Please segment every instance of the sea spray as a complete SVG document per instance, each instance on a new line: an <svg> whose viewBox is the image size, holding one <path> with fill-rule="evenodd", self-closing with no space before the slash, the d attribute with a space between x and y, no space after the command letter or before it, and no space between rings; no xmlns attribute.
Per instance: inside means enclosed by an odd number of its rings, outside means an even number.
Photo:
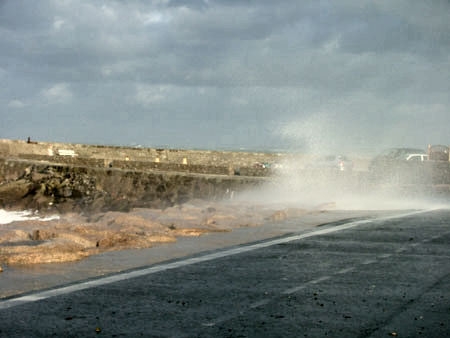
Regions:
<svg viewBox="0 0 450 338"><path fill-rule="evenodd" d="M317 160L326 155L347 155L351 153L350 159L363 160L367 162L371 159L365 154L358 154L352 144L355 138L340 125L337 117L330 114L318 113L282 126L276 132L282 136L290 146L290 153L273 169L274 175L273 179L263 186L244 193L237 197L243 201L258 203L275 204L287 207L302 207L309 208L319 205L330 205L337 209L356 210L375 210L414 209L430 208L439 205L448 205L447 201L439 201L431 197L429 192L422 186L415 186L411 191L411 185L392 184L377 180L372 176L367 167L359 167L352 171L342 171L335 169L317 169L314 165ZM407 172L403 171L405 182L412 181Z"/></svg>
<svg viewBox="0 0 450 338"><path fill-rule="evenodd" d="M53 215L42 217L35 212L29 211L30 210L20 211L7 211L3 209L0 209L0 224L8 224L15 221L37 220L44 221L48 221L56 219L60 219L58 215Z"/></svg>

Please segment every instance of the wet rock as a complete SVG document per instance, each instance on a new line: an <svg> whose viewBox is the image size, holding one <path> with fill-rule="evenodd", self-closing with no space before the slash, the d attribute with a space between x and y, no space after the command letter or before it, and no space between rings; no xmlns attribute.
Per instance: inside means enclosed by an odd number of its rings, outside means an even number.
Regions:
<svg viewBox="0 0 450 338"><path fill-rule="evenodd" d="M36 241L41 240L40 233L40 231L38 230L34 230L30 236L31 240Z"/></svg>
<svg viewBox="0 0 450 338"><path fill-rule="evenodd" d="M165 243L175 242L179 237L190 236L200 236L213 232L227 232L239 227L256 226L263 224L274 211L267 208L257 208L240 204L214 203L197 200L193 200L189 203L164 209L134 208L127 212L112 211L84 214L74 211L60 214L58 219L53 219L49 221L41 221L37 219L22 221L17 221L0 227L0 264L33 264L66 262L80 259L107 251L115 250L148 248ZM296 215L294 211L286 215Z"/></svg>
<svg viewBox="0 0 450 338"><path fill-rule="evenodd" d="M32 189L34 185L33 183L25 179L21 179L14 181L10 182L0 185L0 203L1 207L6 207L19 204L20 208L20 201L29 194Z"/></svg>
<svg viewBox="0 0 450 338"><path fill-rule="evenodd" d="M247 188L248 181L243 177L199 176L166 172L147 172L125 171L113 168L101 169L55 165L40 165L36 164L22 169L16 178L0 184L0 208L26 210L38 210L40 215L57 213L62 217L58 220L47 222L31 221L19 222L0 228L0 264L31 264L65 262L79 259L105 251L129 248L146 248L162 243L175 242L179 236L200 236L209 232L230 231L234 228L260 225L270 219L277 221L300 215L306 211L299 209L273 210L246 206L239 203L230 204L215 202L227 196L227 192Z"/></svg>
<svg viewBox="0 0 450 338"><path fill-rule="evenodd" d="M236 191L260 184L262 182L253 178L207 175L198 176L187 173L157 171L159 172L129 171L111 168L97 168L66 166L55 164L49 165L35 164L25 167L25 162L15 163L17 167L17 177L7 182L0 183L0 207L20 209L27 208L45 211L57 210L63 212L75 211L80 212L94 212L112 210L128 211L135 207L165 209L175 205L179 205L198 198L203 199L216 200L228 197L227 192ZM12 173L8 173L8 177L13 177Z"/></svg>
<svg viewBox="0 0 450 338"><path fill-rule="evenodd" d="M280 210L275 212L270 216L270 220L276 222L282 221L286 219L287 218L287 214L286 211L282 210Z"/></svg>

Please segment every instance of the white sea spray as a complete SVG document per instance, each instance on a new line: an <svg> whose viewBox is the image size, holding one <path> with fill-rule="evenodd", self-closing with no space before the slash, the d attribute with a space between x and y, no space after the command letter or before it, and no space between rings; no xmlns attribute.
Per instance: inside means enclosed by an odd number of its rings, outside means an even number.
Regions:
<svg viewBox="0 0 450 338"><path fill-rule="evenodd" d="M48 221L56 219L60 219L58 215L53 215L42 217L36 212L30 211L31 210L17 211L7 211L3 209L0 209L0 224L7 224L15 221L36 220L44 221Z"/></svg>

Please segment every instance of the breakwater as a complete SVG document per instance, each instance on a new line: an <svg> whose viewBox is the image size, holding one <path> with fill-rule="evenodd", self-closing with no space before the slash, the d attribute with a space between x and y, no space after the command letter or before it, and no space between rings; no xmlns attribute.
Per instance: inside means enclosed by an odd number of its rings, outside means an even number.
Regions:
<svg viewBox="0 0 450 338"><path fill-rule="evenodd" d="M8 160L0 159L0 174L3 178L4 183L0 185L0 207L11 209L19 209L56 210L62 212L74 211L78 212L85 211L94 212L110 210L125 211L138 207L157 208L161 209L186 202L193 199L201 199L218 200L231 198L233 194L247 188L260 185L265 179L261 177L254 177L198 174L169 171L149 171L129 170L114 168L98 168L35 162L27 160Z"/></svg>
<svg viewBox="0 0 450 338"><path fill-rule="evenodd" d="M241 191L264 184L275 176L275 172L268 164L281 163L292 154L162 149L117 147L10 140L0 140L0 208L39 209L57 209L62 212L81 211L129 210L134 207L165 208L195 199L217 200L231 198ZM404 162L389 166L376 173L365 170L355 170L351 172L308 170L298 167L280 174L299 177L309 184L309 191L338 187L343 191L367 194L381 187L403 192L407 195L450 196L450 163L437 161ZM298 156L295 160L296 165L301 162Z"/></svg>
<svg viewBox="0 0 450 338"><path fill-rule="evenodd" d="M148 149L120 147L94 146L88 145L0 140L0 207L43 210L55 208L62 212L73 211L94 211L116 210L125 211L135 207L164 208L185 202L192 199L202 199L217 200L229 198L239 191L262 184L270 174L269 170L256 166L255 163L279 160L280 156L275 154L161 149Z"/></svg>
<svg viewBox="0 0 450 338"><path fill-rule="evenodd" d="M0 139L0 157L9 158L17 158L41 161L49 161L71 165L79 165L93 167L112 167L137 170L155 169L210 174L229 175L240 174L244 176L264 176L266 172L255 164L262 163L276 163L282 161L287 154L279 153L222 151L175 149L141 148L62 143L55 143Z"/></svg>

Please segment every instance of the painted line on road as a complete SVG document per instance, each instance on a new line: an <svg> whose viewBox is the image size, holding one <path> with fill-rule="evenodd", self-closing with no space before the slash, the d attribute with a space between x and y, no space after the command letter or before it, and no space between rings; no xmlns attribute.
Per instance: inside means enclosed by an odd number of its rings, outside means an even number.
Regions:
<svg viewBox="0 0 450 338"><path fill-rule="evenodd" d="M138 270L130 271L92 280L44 291L37 292L33 294L6 299L0 302L0 310L9 308L20 305L50 298L100 286L144 276L164 271L230 256L276 245L286 243L311 237L323 235L340 231L356 227L365 224L406 217L431 211L432 209L421 210L383 217L365 220L360 220L314 231L267 241L259 243L242 246L186 259L154 266Z"/></svg>
<svg viewBox="0 0 450 338"><path fill-rule="evenodd" d="M265 300L261 300L256 302L252 304L250 304L249 308L253 309L263 306L267 305L272 300L268 299L263 299Z"/></svg>
<svg viewBox="0 0 450 338"><path fill-rule="evenodd" d="M332 277L327 275L326 275L313 280L308 281L303 284L287 289L282 292L282 294L287 294L287 295L298 292L299 291L305 289L308 285L313 284L317 284L330 279Z"/></svg>
<svg viewBox="0 0 450 338"><path fill-rule="evenodd" d="M332 277L327 275L316 279L309 282L311 284L317 284L327 280L331 278Z"/></svg>
<svg viewBox="0 0 450 338"><path fill-rule="evenodd" d="M361 263L361 264L366 265L372 264L377 262L377 260L375 259L368 259L362 262Z"/></svg>
<svg viewBox="0 0 450 338"><path fill-rule="evenodd" d="M355 267L347 267L349 268L344 268L336 272L338 273L335 274L345 274L351 272L355 270Z"/></svg>

